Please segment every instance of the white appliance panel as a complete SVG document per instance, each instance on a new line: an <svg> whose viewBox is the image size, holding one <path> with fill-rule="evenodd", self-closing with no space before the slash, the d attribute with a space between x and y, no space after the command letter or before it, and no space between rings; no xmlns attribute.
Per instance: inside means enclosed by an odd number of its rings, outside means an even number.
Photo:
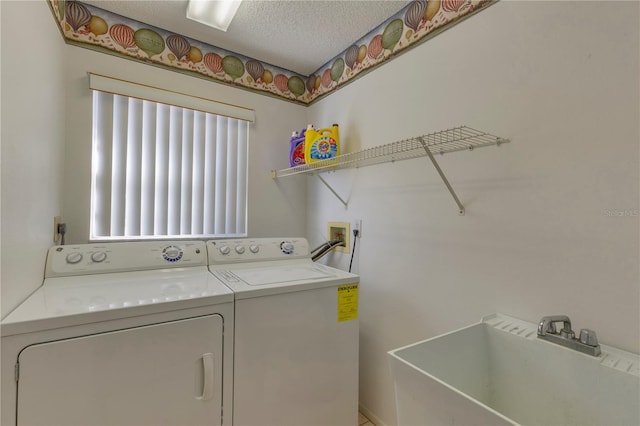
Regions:
<svg viewBox="0 0 640 426"><path fill-rule="evenodd" d="M233 291L235 299L234 393L233 426L350 426L358 424L358 351L359 329L357 315L358 276L311 261L308 242L302 238L264 238L256 239L207 241L210 272Z"/></svg>
<svg viewBox="0 0 640 426"><path fill-rule="evenodd" d="M234 426L348 426L358 424L358 319L338 323L337 316L338 287L332 286L260 297L236 300L234 403Z"/></svg>
<svg viewBox="0 0 640 426"><path fill-rule="evenodd" d="M258 238L252 239L248 238L246 239L224 240L212 240L207 242L208 263L210 266L275 261L281 262L281 261L297 259L310 259L309 245L306 239L302 238Z"/></svg>
<svg viewBox="0 0 640 426"><path fill-rule="evenodd" d="M17 405L19 425L177 425L221 425L222 419L223 320L219 314L201 317L33 345L26 348L19 355L19 379Z"/></svg>
<svg viewBox="0 0 640 426"><path fill-rule="evenodd" d="M206 244L200 241L155 241L55 246L49 250L43 285L19 306L2 320L1 424L116 425L232 425L234 296L232 291L208 272Z"/></svg>
<svg viewBox="0 0 640 426"><path fill-rule="evenodd" d="M76 276L47 278L42 286L6 318L2 321L2 335L30 332L51 328L62 327L165 311L169 309L178 309L232 302L233 292L213 278L204 266L192 268L126 272L85 276Z"/></svg>
<svg viewBox="0 0 640 426"><path fill-rule="evenodd" d="M61 276L83 275L166 268L175 268L201 266L207 266L207 251L204 243L195 241L147 241L133 243L121 242L69 245L52 247L48 253L45 271L46 278Z"/></svg>

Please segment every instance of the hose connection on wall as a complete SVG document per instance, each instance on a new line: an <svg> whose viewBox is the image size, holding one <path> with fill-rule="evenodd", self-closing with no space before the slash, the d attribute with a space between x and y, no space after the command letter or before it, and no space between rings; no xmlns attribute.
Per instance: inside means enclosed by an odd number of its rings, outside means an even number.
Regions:
<svg viewBox="0 0 640 426"><path fill-rule="evenodd" d="M331 251L337 247L345 247L344 241L337 239L335 240L330 240L317 247L311 251L312 259L314 262L318 260Z"/></svg>

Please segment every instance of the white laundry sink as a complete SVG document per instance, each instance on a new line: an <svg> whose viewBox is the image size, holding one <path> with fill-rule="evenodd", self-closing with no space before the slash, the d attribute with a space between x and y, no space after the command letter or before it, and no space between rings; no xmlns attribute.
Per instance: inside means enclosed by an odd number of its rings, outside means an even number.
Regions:
<svg viewBox="0 0 640 426"><path fill-rule="evenodd" d="M537 325L499 314L484 317L479 323L389 352L390 369L394 380L399 426L420 425L608 425L640 425L640 355L601 345L602 356L594 357L537 338Z"/></svg>

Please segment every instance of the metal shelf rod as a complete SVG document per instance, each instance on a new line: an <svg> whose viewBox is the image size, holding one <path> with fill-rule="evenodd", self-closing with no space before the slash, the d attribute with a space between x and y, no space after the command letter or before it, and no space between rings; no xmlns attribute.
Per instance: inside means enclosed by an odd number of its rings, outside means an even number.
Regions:
<svg viewBox="0 0 640 426"><path fill-rule="evenodd" d="M348 204L347 201L344 200L329 184L320 174L316 174L316 175L320 180L332 193L345 207L346 208Z"/></svg>
<svg viewBox="0 0 640 426"><path fill-rule="evenodd" d="M460 215L464 215L465 211L464 207L450 184L436 160L424 141L423 140L423 145L427 155L443 181L458 206Z"/></svg>

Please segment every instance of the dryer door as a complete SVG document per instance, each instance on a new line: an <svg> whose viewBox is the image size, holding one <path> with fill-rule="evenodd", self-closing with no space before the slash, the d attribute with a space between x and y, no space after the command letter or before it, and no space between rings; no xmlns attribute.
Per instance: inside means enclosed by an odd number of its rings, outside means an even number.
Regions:
<svg viewBox="0 0 640 426"><path fill-rule="evenodd" d="M18 386L18 425L184 425L221 425L223 319L218 314L34 345L24 349L19 356L20 371Z"/></svg>

